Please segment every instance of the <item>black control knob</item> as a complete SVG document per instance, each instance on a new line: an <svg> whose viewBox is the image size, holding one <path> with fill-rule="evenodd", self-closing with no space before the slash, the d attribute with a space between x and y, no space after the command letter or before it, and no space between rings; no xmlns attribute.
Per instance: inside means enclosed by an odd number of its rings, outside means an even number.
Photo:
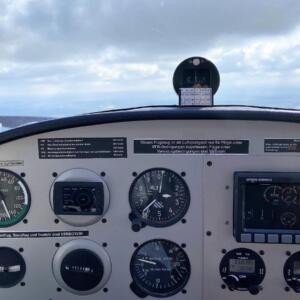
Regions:
<svg viewBox="0 0 300 300"><path fill-rule="evenodd" d="M141 228L145 227L147 225L138 218L137 217L134 213L130 213L129 216L130 221L131 219L132 225L131 227L134 232L139 232Z"/></svg>
<svg viewBox="0 0 300 300"><path fill-rule="evenodd" d="M300 278L298 278L294 275L295 277L288 281L289 284L296 293L300 293Z"/></svg>
<svg viewBox="0 0 300 300"><path fill-rule="evenodd" d="M255 286L250 286L249 288L249 292L253 295L257 295L262 289L262 287L258 285L253 285Z"/></svg>
<svg viewBox="0 0 300 300"><path fill-rule="evenodd" d="M229 275L227 279L227 285L229 290L232 291L236 290L238 286L239 278L233 275Z"/></svg>
<svg viewBox="0 0 300 300"><path fill-rule="evenodd" d="M295 287L293 288L296 293L300 293L300 285L298 282L297 285L293 286Z"/></svg>

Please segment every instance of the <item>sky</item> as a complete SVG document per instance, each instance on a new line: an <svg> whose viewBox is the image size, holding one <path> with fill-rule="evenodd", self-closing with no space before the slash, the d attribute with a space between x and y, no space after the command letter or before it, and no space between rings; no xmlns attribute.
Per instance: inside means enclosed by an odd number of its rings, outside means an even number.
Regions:
<svg viewBox="0 0 300 300"><path fill-rule="evenodd" d="M110 109L148 105L178 104L178 98L173 89L172 80L174 70L181 61L192 56L203 56L215 63L221 73L221 85L215 97L215 104L236 104L300 108L300 0L294 0L136 0L0 0L0 115L19 115L60 117Z"/></svg>

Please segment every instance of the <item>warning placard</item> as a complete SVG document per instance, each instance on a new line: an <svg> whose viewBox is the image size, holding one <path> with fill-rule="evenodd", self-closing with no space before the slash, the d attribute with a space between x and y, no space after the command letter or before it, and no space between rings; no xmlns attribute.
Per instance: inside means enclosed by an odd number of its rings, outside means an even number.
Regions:
<svg viewBox="0 0 300 300"><path fill-rule="evenodd" d="M77 159L100 158L127 158L127 142L126 138L122 137L110 137L108 138L56 138L40 139L38 140L39 158L42 159Z"/></svg>
<svg viewBox="0 0 300 300"><path fill-rule="evenodd" d="M275 153L300 153L300 139L265 139L264 144L264 151L270 153L268 152Z"/></svg>
<svg viewBox="0 0 300 300"><path fill-rule="evenodd" d="M134 140L134 153L139 154L249 154L249 140L175 140L153 139L148 140Z"/></svg>

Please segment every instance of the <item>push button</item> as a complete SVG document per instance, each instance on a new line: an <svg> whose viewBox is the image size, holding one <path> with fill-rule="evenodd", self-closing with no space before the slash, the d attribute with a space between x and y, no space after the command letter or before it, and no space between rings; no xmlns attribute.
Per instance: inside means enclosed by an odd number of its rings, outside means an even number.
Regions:
<svg viewBox="0 0 300 300"><path fill-rule="evenodd" d="M279 243L279 235L277 234L268 234L267 239L268 239L268 243Z"/></svg>
<svg viewBox="0 0 300 300"><path fill-rule="evenodd" d="M296 244L300 244L300 235L296 235L295 238L295 242Z"/></svg>
<svg viewBox="0 0 300 300"><path fill-rule="evenodd" d="M291 244L293 240L292 235L282 235L281 238L281 242L287 244Z"/></svg>
<svg viewBox="0 0 300 300"><path fill-rule="evenodd" d="M264 243L265 241L265 235L263 234L255 234L254 237L254 241L257 243Z"/></svg>
<svg viewBox="0 0 300 300"><path fill-rule="evenodd" d="M247 243L251 243L252 241L252 235L250 234L241 234L240 238L241 242Z"/></svg>

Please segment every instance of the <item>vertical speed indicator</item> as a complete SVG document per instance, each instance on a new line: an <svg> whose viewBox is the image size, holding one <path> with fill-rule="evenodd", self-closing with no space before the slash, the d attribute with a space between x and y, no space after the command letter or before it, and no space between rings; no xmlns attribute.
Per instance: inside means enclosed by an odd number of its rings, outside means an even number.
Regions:
<svg viewBox="0 0 300 300"><path fill-rule="evenodd" d="M132 213L130 217L133 224L133 229L138 226L143 227L145 224L156 227L164 227L172 225L181 219L187 211L190 203L190 193L187 185L181 176L170 170L162 168L156 168L154 169L146 170L137 177L131 186L129 198Z"/></svg>
<svg viewBox="0 0 300 300"><path fill-rule="evenodd" d="M0 227L8 227L16 224L22 220L25 217L29 210L31 201L30 197L30 193L28 188L24 180L18 175L11 171L3 169L0 169Z"/></svg>

